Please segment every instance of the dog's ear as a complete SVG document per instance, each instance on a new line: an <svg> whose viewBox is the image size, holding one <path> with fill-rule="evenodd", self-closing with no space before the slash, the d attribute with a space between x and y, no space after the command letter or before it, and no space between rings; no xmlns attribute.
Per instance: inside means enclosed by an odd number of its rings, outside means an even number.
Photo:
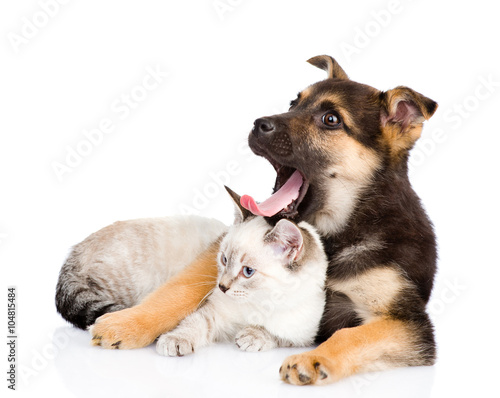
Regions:
<svg viewBox="0 0 500 398"><path fill-rule="evenodd" d="M320 55L309 59L307 62L327 72L329 78L333 79L334 78L348 80L348 76L345 72L335 60L335 59L330 56L324 55Z"/></svg>
<svg viewBox="0 0 500 398"><path fill-rule="evenodd" d="M251 212L243 207L240 202L241 196L237 194L228 187L224 186L226 190L229 194L234 203L235 207L235 217L234 224L238 224L245 221L248 218L254 216Z"/></svg>
<svg viewBox="0 0 500 398"><path fill-rule="evenodd" d="M436 102L407 87L400 86L386 92L382 92L380 96L382 104L381 116L381 123L383 138L390 147L392 155L399 156L413 147L416 140L420 137L423 124L424 121L429 119L435 112L438 106Z"/></svg>
<svg viewBox="0 0 500 398"><path fill-rule="evenodd" d="M436 102L407 87L399 86L382 94L382 100L385 109L381 116L382 124L385 125L388 123L399 123L403 130L412 124L421 124L424 120L428 120L434 113L438 106Z"/></svg>

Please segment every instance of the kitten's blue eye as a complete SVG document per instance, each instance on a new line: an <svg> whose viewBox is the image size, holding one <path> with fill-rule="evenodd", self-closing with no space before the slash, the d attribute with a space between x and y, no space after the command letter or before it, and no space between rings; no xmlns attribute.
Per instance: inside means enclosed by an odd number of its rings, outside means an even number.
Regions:
<svg viewBox="0 0 500 398"><path fill-rule="evenodd" d="M252 268L245 266L242 268L242 272L243 274L246 278L250 278L255 272L256 271Z"/></svg>
<svg viewBox="0 0 500 398"><path fill-rule="evenodd" d="M227 265L227 259L224 253L222 253L221 256L221 262L224 266Z"/></svg>

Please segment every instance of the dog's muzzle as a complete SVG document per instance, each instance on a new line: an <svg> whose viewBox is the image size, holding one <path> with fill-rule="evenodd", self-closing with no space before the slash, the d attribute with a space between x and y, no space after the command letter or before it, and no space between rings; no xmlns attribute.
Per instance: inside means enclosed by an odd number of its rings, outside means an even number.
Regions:
<svg viewBox="0 0 500 398"><path fill-rule="evenodd" d="M292 142L287 132L277 128L277 126L274 120L270 118L259 118L254 122L254 126L252 130L252 134L259 143L267 148L270 153L282 157L293 155L293 147Z"/></svg>
<svg viewBox="0 0 500 398"><path fill-rule="evenodd" d="M252 128L252 133L258 138L269 136L273 134L275 130L275 123L269 118L260 118L255 120L253 130Z"/></svg>

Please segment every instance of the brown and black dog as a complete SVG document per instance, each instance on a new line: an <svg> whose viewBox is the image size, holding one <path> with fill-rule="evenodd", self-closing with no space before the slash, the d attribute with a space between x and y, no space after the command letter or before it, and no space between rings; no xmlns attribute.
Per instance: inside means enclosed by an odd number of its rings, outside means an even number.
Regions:
<svg viewBox="0 0 500 398"><path fill-rule="evenodd" d="M299 171L303 180L298 196L291 204L270 218L270 224L284 217L313 224L322 235L329 262L327 281L327 302L317 339L319 345L311 351L286 358L280 370L281 379L292 384L327 384L356 373L402 366L433 365L436 355L433 328L426 311L436 269L436 245L432 225L408 179L408 161L409 151L421 134L423 122L432 116L438 106L435 102L407 87L400 87L384 92L350 80L340 66L330 56L319 56L308 60L312 64L328 72L328 77L300 92L287 113L257 119L249 137L249 144L254 153L267 159L277 171L275 191L279 190L295 171ZM175 327L179 321L196 308L215 283L218 240L196 260L136 306L101 316L91 330L94 344L109 348L133 348L148 345L159 335ZM68 311L59 305L61 314Z"/></svg>

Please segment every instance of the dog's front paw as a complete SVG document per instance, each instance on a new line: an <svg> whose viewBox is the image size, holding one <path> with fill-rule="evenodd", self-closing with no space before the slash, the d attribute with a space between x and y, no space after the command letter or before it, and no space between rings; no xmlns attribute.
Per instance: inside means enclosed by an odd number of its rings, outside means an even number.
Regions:
<svg viewBox="0 0 500 398"><path fill-rule="evenodd" d="M145 321L145 317L142 316L141 311L135 308L129 308L124 310L106 314L98 318L95 323L89 329L92 336L92 345L99 346L110 349L129 349L145 347L154 341L156 337L154 330Z"/></svg>
<svg viewBox="0 0 500 398"><path fill-rule="evenodd" d="M307 353L289 356L283 363L279 371L281 379L288 383L296 385L321 385L331 383L336 380L332 362L328 359L324 357Z"/></svg>
<svg viewBox="0 0 500 398"><path fill-rule="evenodd" d="M192 341L188 338L183 336L177 335L174 333L167 333L160 336L157 342L156 347L157 352L161 355L166 356L182 356L194 353L195 346L194 341Z"/></svg>
<svg viewBox="0 0 500 398"><path fill-rule="evenodd" d="M268 331L260 327L248 326L243 329L236 335L235 340L236 344L241 350L249 352L255 352L268 350L276 347L275 339Z"/></svg>

